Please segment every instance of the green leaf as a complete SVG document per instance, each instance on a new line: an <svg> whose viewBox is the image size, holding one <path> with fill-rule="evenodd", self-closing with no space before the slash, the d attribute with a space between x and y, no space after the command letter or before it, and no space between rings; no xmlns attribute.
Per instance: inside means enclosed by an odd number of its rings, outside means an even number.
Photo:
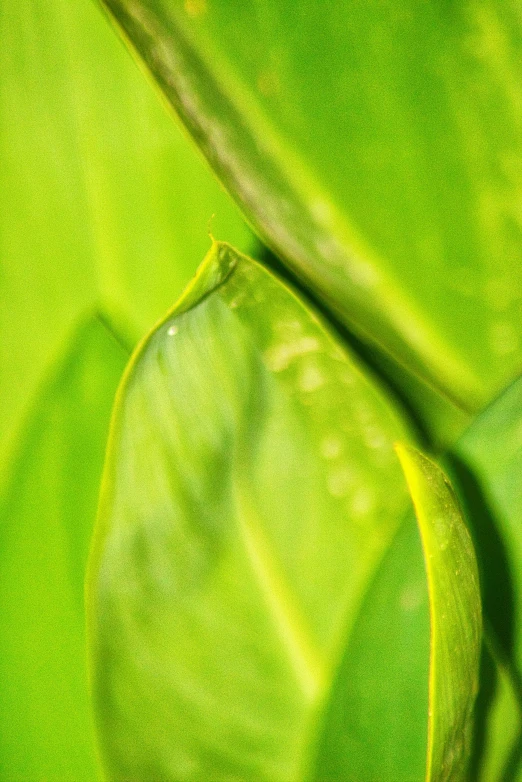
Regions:
<svg viewBox="0 0 522 782"><path fill-rule="evenodd" d="M418 528L413 512L409 513L385 554L373 580L369 584L341 660L323 722L314 779L318 782L419 782L425 777L427 745L429 654L429 612L426 574Z"/></svg>
<svg viewBox="0 0 522 782"><path fill-rule="evenodd" d="M522 379L518 379L492 404L479 416L457 444L447 466L459 491L469 519L480 564L484 611L494 643L498 646L503 668L511 677L514 694L511 698L510 724L521 729L522 687L522 534L520 522L522 511L522 488L520 484L520 475L522 468ZM516 756L516 744L520 745L520 736L513 738L513 755L511 761L521 774L522 765L520 755Z"/></svg>
<svg viewBox="0 0 522 782"><path fill-rule="evenodd" d="M522 50L522 27L516 4L492 0L445 3L410 0L403 2L296 3L292 0L214 2L206 0L103 0L220 176L263 237L328 306L363 337L376 342L399 361L454 399L464 410L476 411L513 377L522 364L522 279L519 273L521 240L519 166L521 129L519 63Z"/></svg>
<svg viewBox="0 0 522 782"><path fill-rule="evenodd" d="M3 0L0 22L0 294L0 382L0 495L10 454L39 385L50 370L79 319L98 305L125 323L132 341L142 335L170 306L194 272L208 245L207 227L214 212L213 230L245 247L250 237L232 204L172 122L91 0Z"/></svg>
<svg viewBox="0 0 522 782"><path fill-rule="evenodd" d="M398 364L383 352L372 347L362 351L368 363L390 387L392 392L396 394L417 426L426 448L435 452L439 452L453 445L473 420L474 416L458 407L449 399L422 381L414 374Z"/></svg>
<svg viewBox="0 0 522 782"><path fill-rule="evenodd" d="M87 690L83 585L88 549L94 521L105 444L114 394L126 360L126 353L99 319L94 317L77 332L61 365L41 392L23 438L6 500L0 508L0 749L0 776L13 782L36 782L43 779L91 782L99 777L93 745L92 713Z"/></svg>
<svg viewBox="0 0 522 782"><path fill-rule="evenodd" d="M224 245L216 243L187 294L135 354L119 395L113 423L89 583L94 694L102 746L113 779L254 779L286 782L302 779L315 768L315 746L340 660L370 581L408 506L406 487L392 445L405 431L392 407L318 318L270 272Z"/></svg>
<svg viewBox="0 0 522 782"><path fill-rule="evenodd" d="M419 782L425 775L427 744L429 632L428 594L422 550L414 515L409 513L383 560L362 604L340 666L325 721L317 765L317 780L356 780L360 782L388 781ZM468 778L490 782L501 779L501 772L518 736L520 721L516 700L516 692L503 664L489 657L488 680L481 683L480 701L473 740L473 771ZM439 683L463 698L453 715L447 713L432 696L431 755L437 734L447 733L449 751L455 754L460 736L466 733L460 729L472 702L478 670L478 646L476 641L467 645L465 658L458 659L453 653L444 659L439 656ZM440 622L441 616L450 612L447 598L441 613L437 589L432 589L431 608L437 615L435 644L451 645L455 628L450 621ZM427 468L431 480L429 487L424 486L422 501L424 508L436 506L437 494L433 490L438 470L418 454L411 454L416 461ZM452 579L451 561L469 552L469 537L463 531L464 545L444 550L444 568ZM479 608L476 586L476 568L472 560L470 573L475 585L475 595L469 613L471 621ZM448 489L439 481L440 494L454 512L454 503ZM435 586L439 588L443 578L438 567ZM432 666L432 690L436 685L437 670ZM436 778L437 763L432 761L432 778ZM459 574L467 588L465 568ZM464 773L466 760L461 758L460 773ZM469 752L469 721L465 743ZM445 506L441 516L448 518L448 510ZM463 591L458 584L458 591L460 600Z"/></svg>
<svg viewBox="0 0 522 782"><path fill-rule="evenodd" d="M448 465L460 490L470 519L482 570L485 612L505 656L514 663L522 675L522 532L520 521L522 510L522 487L520 481L522 466L522 379L519 379L482 413L459 441L455 449L456 458Z"/></svg>
<svg viewBox="0 0 522 782"><path fill-rule="evenodd" d="M419 545L410 519L394 537L408 503L393 445L402 428L390 405L312 312L272 274L224 244L215 244L188 292L134 356L121 389L113 423L88 587L95 701L103 751L114 779L281 779L414 780L425 774L429 641L425 579ZM431 654L433 780L443 766L456 772L467 759L469 716L476 690L480 641L480 606L474 552L442 472L424 457L403 447L401 453L412 486L429 563L431 622L436 629ZM445 610L450 620L438 626Z"/></svg>
<svg viewBox="0 0 522 782"><path fill-rule="evenodd" d="M520 688L513 673L512 667L488 632L486 636L481 667L481 682L476 707L474 742L472 765L469 770L469 778L484 782L518 780L522 778L522 770L520 766L520 751L522 736L522 705L520 701Z"/></svg>
<svg viewBox="0 0 522 782"><path fill-rule="evenodd" d="M430 782L437 780L464 779L470 750L473 708L478 688L478 678L482 633L481 608L478 572L473 546L456 498L447 479L438 466L415 450L401 445L397 450L412 497L423 543L430 599L430 631L429 724L426 780Z"/></svg>

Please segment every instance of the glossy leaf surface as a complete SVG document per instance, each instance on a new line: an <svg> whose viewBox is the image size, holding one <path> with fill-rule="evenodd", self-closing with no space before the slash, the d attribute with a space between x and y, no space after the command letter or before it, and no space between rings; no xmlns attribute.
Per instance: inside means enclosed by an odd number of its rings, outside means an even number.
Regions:
<svg viewBox="0 0 522 782"><path fill-rule="evenodd" d="M301 779L313 761L314 733L330 688L338 659L370 577L407 507L407 491L392 445L403 431L395 413L311 312L269 272L223 245L215 245L197 278L173 314L151 335L134 360L118 399L100 507L100 522L90 584L95 694L102 744L114 779L227 779L231 776L284 781Z"/></svg>
<svg viewBox="0 0 522 782"><path fill-rule="evenodd" d="M205 0L103 0L216 170L270 245L348 324L445 392L467 410L477 410L517 373L522 363L520 249L522 238L519 213L521 124L520 93L521 19L515 2L467 0L461 3L403 2L296 3L292 0L217 2Z"/></svg>
<svg viewBox="0 0 522 782"><path fill-rule="evenodd" d="M477 565L472 542L453 491L446 477L437 465L411 448L398 446L397 451L408 483L420 529L425 558L430 600L430 656L428 745L426 781L465 779L471 745L472 713L477 692L482 633L481 603Z"/></svg>
<svg viewBox="0 0 522 782"><path fill-rule="evenodd" d="M41 381L63 350L77 321L98 305L125 323L131 342L143 334L172 304L194 272L208 245L207 227L214 212L213 231L244 246L249 237L229 198L224 194L172 122L92 0L3 0L0 18L0 301L0 495L9 453Z"/></svg>
<svg viewBox="0 0 522 782"><path fill-rule="evenodd" d="M99 319L94 318L80 329L59 369L42 390L23 439L6 501L0 508L0 777L11 782L38 782L43 779L92 782L99 777L93 741L92 712L87 691L84 602L84 578L89 543L92 532L110 414L116 387L126 362L126 353Z"/></svg>

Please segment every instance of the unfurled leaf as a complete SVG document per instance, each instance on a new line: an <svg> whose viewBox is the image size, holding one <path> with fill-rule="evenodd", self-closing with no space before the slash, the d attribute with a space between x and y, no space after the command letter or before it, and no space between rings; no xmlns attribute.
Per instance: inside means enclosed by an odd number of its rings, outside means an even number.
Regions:
<svg viewBox="0 0 522 782"><path fill-rule="evenodd" d="M517 4L492 0L451 3L423 2L375 3L278 0L227 2L200 0L103 0L220 176L267 241L328 306L364 338L374 342L469 411L476 411L519 371L522 360L519 190L521 129L519 92L522 27Z"/></svg>
<svg viewBox="0 0 522 782"><path fill-rule="evenodd" d="M11 782L39 782L44 779L93 782L99 776L94 749L91 708L87 688L83 584L89 543L93 527L106 438L114 394L126 360L126 353L99 319L95 317L78 331L62 364L40 394L23 439L5 502L0 508L0 777Z"/></svg>
<svg viewBox="0 0 522 782"><path fill-rule="evenodd" d="M419 525L425 558L430 600L430 633L429 722L426 782L465 779L471 743L472 713L478 686L479 663L482 635L481 606L477 565L471 539L462 517L458 503L445 475L434 463L411 448L398 446L397 450L411 493Z"/></svg>
<svg viewBox="0 0 522 782"><path fill-rule="evenodd" d="M300 780L314 768L315 741L344 648L370 580L407 507L407 491L392 445L404 430L392 408L323 325L286 286L261 267L224 245L215 245L193 284L176 308L145 342L132 362L119 395L102 492L99 523L89 588L95 702L102 745L113 779L213 779Z"/></svg>
<svg viewBox="0 0 522 782"><path fill-rule="evenodd" d="M249 236L229 199L221 190L179 132L91 0L2 0L0 27L0 357L0 496L4 488L7 461L39 385L62 350L78 320L98 305L125 321L132 341L138 338L160 318L193 274L208 244L207 229L214 212L213 231L245 246Z"/></svg>

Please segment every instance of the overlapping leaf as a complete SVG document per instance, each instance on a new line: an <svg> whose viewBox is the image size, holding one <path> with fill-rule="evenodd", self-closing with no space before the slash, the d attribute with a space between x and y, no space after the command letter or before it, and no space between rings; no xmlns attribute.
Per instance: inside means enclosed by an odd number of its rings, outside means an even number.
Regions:
<svg viewBox="0 0 522 782"><path fill-rule="evenodd" d="M467 0L461 3L336 3L279 1L222 3L205 0L104 0L222 179L269 243L333 310L356 329L472 412L485 403L521 368L522 360L519 194L521 21L516 5L495 0Z"/></svg>
<svg viewBox="0 0 522 782"><path fill-rule="evenodd" d="M411 744L388 746L392 704L405 705L410 689L381 693L382 682L373 681L366 701L383 702L387 719L374 724L373 745L359 754L346 751L355 736L345 720L364 684L343 676L363 648L376 650L367 619L359 612L381 556L386 552L410 502L392 442L405 434L396 412L312 312L269 272L225 245L214 245L196 280L176 308L140 348L126 375L114 418L89 584L94 693L102 743L110 774L116 779L227 779L231 776L264 780L336 779L339 766L345 779L369 779L379 760L374 749L389 749L379 764L385 780L411 760L421 767L428 725L427 710ZM456 599L454 577L445 577L460 556L463 582L473 573L473 553L439 471L431 465L434 486L422 486L420 503L426 503L423 535L428 552L436 545L431 576L433 616L440 617L440 592L459 609L435 636L437 693L455 685L456 700L451 708L436 702L432 721L438 730L434 780L441 769L460 770L464 751L456 747L473 701L478 659L476 635L480 606L472 589ZM403 613L394 634L395 652L409 632L414 648L428 650L423 594L414 569L414 597L390 603ZM417 662L412 690L427 693L427 657ZM355 697L332 711L333 689L346 687L347 680ZM458 636L462 655L454 660L443 651ZM380 579L385 594L393 595L398 579ZM400 652L390 665L401 669Z"/></svg>
<svg viewBox="0 0 522 782"><path fill-rule="evenodd" d="M476 705L474 743L469 774L469 779L476 779L480 782L490 782L497 780L513 782L521 778L522 703L516 674L492 635L491 629L487 627L481 665L480 688Z"/></svg>

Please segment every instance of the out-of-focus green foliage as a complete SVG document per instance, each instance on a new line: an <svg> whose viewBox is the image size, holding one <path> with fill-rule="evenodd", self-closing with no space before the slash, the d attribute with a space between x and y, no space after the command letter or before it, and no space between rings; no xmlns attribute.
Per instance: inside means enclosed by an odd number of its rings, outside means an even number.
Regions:
<svg viewBox="0 0 522 782"><path fill-rule="evenodd" d="M487 700L489 706L497 702L496 709L505 716L499 718L499 732L510 739L506 743L510 750L506 764L513 774L520 768L522 756L522 540L521 514L522 510L522 484L520 478L522 463L522 382L519 378L490 406L483 412L460 440L447 464L466 510L480 559L484 612L493 642L502 665L496 673L491 671L490 691ZM518 702L513 703L513 692ZM506 694L508 684L511 692ZM492 775L483 779L498 777Z"/></svg>
<svg viewBox="0 0 522 782"><path fill-rule="evenodd" d="M2 555L0 573L0 675L2 695L0 702L0 778L20 782L38 779L92 781L97 777L90 704L87 691L83 583L113 398L128 355L99 318L92 318L77 332L57 372L42 389L24 434L6 500L0 508L0 544Z"/></svg>
<svg viewBox="0 0 522 782"><path fill-rule="evenodd" d="M158 88L155 95L92 0L5 0L0 11L0 586L0 776L11 781L102 779L154 781L409 782L468 779L489 782L522 779L522 603L519 469L522 453L520 379L522 359L522 241L519 203L522 145L522 20L515 0L300 3L270 0L102 0L114 23ZM124 374L112 423L89 581L92 701L88 693L82 589L111 406L130 345L149 331ZM258 233L257 245L231 201L160 105L161 92ZM208 248L208 231L244 250L258 251L262 265L218 242L175 308L165 316ZM455 497L438 463L443 464L457 490L478 556L483 629L474 552ZM92 718L96 720L101 761L93 741Z"/></svg>

